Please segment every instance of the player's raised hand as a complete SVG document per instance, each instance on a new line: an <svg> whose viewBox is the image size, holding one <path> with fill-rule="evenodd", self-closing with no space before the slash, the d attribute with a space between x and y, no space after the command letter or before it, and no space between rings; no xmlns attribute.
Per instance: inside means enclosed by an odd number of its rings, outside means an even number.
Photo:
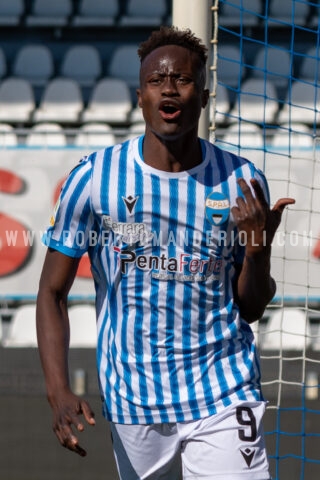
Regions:
<svg viewBox="0 0 320 480"><path fill-rule="evenodd" d="M89 404L81 398L76 396L69 390L60 393L53 399L49 399L51 405L53 410L53 429L61 445L78 454L81 456L86 456L87 452L79 445L78 437L75 435L74 430L81 432L84 430L84 425L80 417L83 416L86 422L90 425L95 425L94 414Z"/></svg>
<svg viewBox="0 0 320 480"><path fill-rule="evenodd" d="M276 231L281 221L282 214L284 209L287 205L295 203L294 198L280 198L271 210L265 198L262 188L256 179L251 179L251 184L256 196L254 196L249 186L243 178L239 178L238 182L244 197L238 197L236 201L238 204L231 209L234 219L239 231L245 234L247 245L246 244L247 251L259 251L264 247L270 247Z"/></svg>

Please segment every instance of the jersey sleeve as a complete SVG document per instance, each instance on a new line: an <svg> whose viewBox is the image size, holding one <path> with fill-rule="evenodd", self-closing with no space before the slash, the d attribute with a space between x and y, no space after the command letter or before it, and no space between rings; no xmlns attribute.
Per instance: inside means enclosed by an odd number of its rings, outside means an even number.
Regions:
<svg viewBox="0 0 320 480"><path fill-rule="evenodd" d="M42 240L45 245L71 257L81 257L88 249L94 222L91 204L91 194L92 163L90 157L82 159L77 166L71 171L64 184L50 221L50 225L44 235Z"/></svg>

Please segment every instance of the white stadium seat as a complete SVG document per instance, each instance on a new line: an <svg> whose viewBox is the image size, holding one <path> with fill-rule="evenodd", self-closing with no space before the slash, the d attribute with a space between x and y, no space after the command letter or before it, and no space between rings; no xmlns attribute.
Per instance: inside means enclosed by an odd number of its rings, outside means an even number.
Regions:
<svg viewBox="0 0 320 480"><path fill-rule="evenodd" d="M78 121L80 113L83 108L83 101L81 91L79 85L75 80L65 78L57 77L49 81L45 89L38 109L35 111L33 119L36 122L53 122L70 123Z"/></svg>
<svg viewBox="0 0 320 480"><path fill-rule="evenodd" d="M28 122L35 107L35 102L33 90L31 84L27 80L13 77L5 78L0 85L0 122Z"/></svg>
<svg viewBox="0 0 320 480"><path fill-rule="evenodd" d="M212 119L215 113L215 123L221 123L225 122L227 118L226 115L230 109L230 101L227 87L219 83L217 86L216 93L215 106L214 105L213 100L210 100L211 116ZM216 111L214 113L214 106Z"/></svg>
<svg viewBox="0 0 320 480"><path fill-rule="evenodd" d="M30 147L53 147L51 146L59 147L63 147L67 145L66 137L61 126L56 123L40 123L33 126L27 136L26 141L26 145Z"/></svg>
<svg viewBox="0 0 320 480"><path fill-rule="evenodd" d="M298 81L292 84L291 91L288 92L284 105L279 115L279 123L297 122L310 123L310 124L319 123L320 119L320 89L319 85L303 82L298 82Z"/></svg>
<svg viewBox="0 0 320 480"><path fill-rule="evenodd" d="M131 98L129 89L126 83L121 80L109 78L105 78L97 82L94 88L87 107L84 111L81 118L81 122L95 122L118 123L122 123L127 121L132 108Z"/></svg>
<svg viewBox="0 0 320 480"><path fill-rule="evenodd" d="M13 147L17 146L18 144L18 139L13 127L9 124L4 123L0 123L0 148Z"/></svg>
<svg viewBox="0 0 320 480"><path fill-rule="evenodd" d="M78 147L105 147L113 145L116 143L115 137L112 131L112 129L108 124L98 123L91 123L82 125L79 129L78 133L75 138L74 145Z"/></svg>
<svg viewBox="0 0 320 480"><path fill-rule="evenodd" d="M128 140L135 138L138 136L143 135L145 132L145 122L138 122L133 124L132 124L129 129L129 131L125 139Z"/></svg>
<svg viewBox="0 0 320 480"><path fill-rule="evenodd" d="M95 348L97 341L96 316L96 311L94 306L90 305L73 305L75 306L70 306L68 310L70 326L70 348Z"/></svg>
<svg viewBox="0 0 320 480"><path fill-rule="evenodd" d="M303 350L311 345L311 338L310 325L305 312L302 310L295 308L284 308L280 309L276 309L271 315L267 323L266 329L263 335L260 335L260 344L264 350Z"/></svg>
<svg viewBox="0 0 320 480"><path fill-rule="evenodd" d="M246 121L250 121L260 123L273 123L276 117L279 108L276 89L272 82L267 80L251 78L246 80L242 83L240 91L230 114L232 117L241 118Z"/></svg>
<svg viewBox="0 0 320 480"><path fill-rule="evenodd" d="M285 124L281 124L276 130L271 142L271 146L277 151L284 154L288 154L290 150L298 148L302 149L306 148L309 149L313 148L313 137L311 129L309 129L307 125L299 123L287 123ZM299 156L303 153L299 150Z"/></svg>
<svg viewBox="0 0 320 480"><path fill-rule="evenodd" d="M37 347L36 320L36 305L24 305L19 307L18 307L16 311L11 320L10 325L7 336L3 340L3 345L6 347Z"/></svg>

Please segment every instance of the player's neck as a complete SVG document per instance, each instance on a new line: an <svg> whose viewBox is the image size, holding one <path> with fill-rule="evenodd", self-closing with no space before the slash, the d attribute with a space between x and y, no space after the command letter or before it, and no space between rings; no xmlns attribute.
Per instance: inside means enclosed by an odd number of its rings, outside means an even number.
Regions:
<svg viewBox="0 0 320 480"><path fill-rule="evenodd" d="M202 154L201 145L198 137L191 136L168 141L161 139L153 134L149 133L146 133L143 148L143 154L145 163L157 169L169 172L176 172L188 170L198 165L202 162Z"/></svg>

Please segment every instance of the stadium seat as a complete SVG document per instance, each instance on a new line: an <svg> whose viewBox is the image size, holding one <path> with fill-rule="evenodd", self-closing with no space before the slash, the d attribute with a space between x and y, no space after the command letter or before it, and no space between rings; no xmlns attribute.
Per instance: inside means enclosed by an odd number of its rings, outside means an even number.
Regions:
<svg viewBox="0 0 320 480"><path fill-rule="evenodd" d="M22 16L24 12L24 0L0 0L0 26L17 26L20 22Z"/></svg>
<svg viewBox="0 0 320 480"><path fill-rule="evenodd" d="M143 135L145 132L145 122L138 122L133 124L129 127L129 131L126 137L125 136L125 140L129 140L141 135Z"/></svg>
<svg viewBox="0 0 320 480"><path fill-rule="evenodd" d="M215 105L214 107L214 102L210 100L211 113L210 117L213 118L214 112L215 107L215 122L218 124L224 123L227 119L227 114L230 109L230 101L227 87L218 83L216 91L216 96Z"/></svg>
<svg viewBox="0 0 320 480"><path fill-rule="evenodd" d="M262 7L260 0L232 0L232 2L221 2L221 10L219 14L219 24L223 26L236 27L240 25L240 22L244 26L254 26L259 23Z"/></svg>
<svg viewBox="0 0 320 480"><path fill-rule="evenodd" d="M29 44L22 47L20 49L17 53L13 63L12 71L14 76L28 80L33 86L44 86L54 73L54 64L52 54L50 50L47 46L38 44L38 45Z"/></svg>
<svg viewBox="0 0 320 480"><path fill-rule="evenodd" d="M73 18L70 24L75 27L105 26L113 26L117 17L119 8L119 4L118 0L110 0L106 1L96 0L81 0L78 12Z"/></svg>
<svg viewBox="0 0 320 480"><path fill-rule="evenodd" d="M319 7L316 7L315 11L312 13L311 18L310 18L308 23L308 27L314 29L318 29L319 22L320 18L320 11Z"/></svg>
<svg viewBox="0 0 320 480"><path fill-rule="evenodd" d="M66 51L61 63L60 72L60 76L73 79L77 81L81 87L92 87L96 81L101 75L101 59L98 51L93 45L74 45Z"/></svg>
<svg viewBox="0 0 320 480"><path fill-rule="evenodd" d="M230 87L237 88L242 80L244 72L242 70L244 62L241 61L241 55L240 48L234 45L229 45L225 44L218 47L217 69L217 73L218 81Z"/></svg>
<svg viewBox="0 0 320 480"><path fill-rule="evenodd" d="M134 123L143 122L144 120L142 110L138 105L136 105L131 112L130 117L130 123Z"/></svg>
<svg viewBox="0 0 320 480"><path fill-rule="evenodd" d="M304 311L297 308L288 308L277 309L273 312L268 320L264 334L260 334L260 344L263 350L298 350L302 351L304 348L308 348L311 344L311 334L309 321Z"/></svg>
<svg viewBox="0 0 320 480"><path fill-rule="evenodd" d="M33 126L28 134L26 138L26 145L29 147L63 147L67 145L67 140L62 128L59 124L55 123L40 123Z"/></svg>
<svg viewBox="0 0 320 480"><path fill-rule="evenodd" d="M36 305L24 305L19 307L18 307L16 311L11 320L7 336L3 340L3 347L37 347L36 320Z"/></svg>
<svg viewBox="0 0 320 480"><path fill-rule="evenodd" d="M283 47L279 47L277 48L269 46L268 48L263 48L259 49L254 61L253 68L250 72L253 78L268 79L277 87L283 88L287 86L292 72L291 63L291 56L288 51L283 49Z"/></svg>
<svg viewBox="0 0 320 480"><path fill-rule="evenodd" d="M13 127L9 124L4 123L0 123L0 148L13 147L17 146L18 144L18 139Z"/></svg>
<svg viewBox="0 0 320 480"><path fill-rule="evenodd" d="M292 0L272 0L269 9L269 19L270 24L273 23L278 27L287 27L293 25L291 24L306 26L306 21L310 11L310 6L308 2L298 1L294 2L294 10Z"/></svg>
<svg viewBox="0 0 320 480"><path fill-rule="evenodd" d="M94 305L74 305L69 307L68 314L69 312L70 332L70 348L95 348L97 343L96 315L96 311Z"/></svg>
<svg viewBox="0 0 320 480"><path fill-rule="evenodd" d="M299 78L306 81L319 84L320 82L320 76L319 53L319 47L314 46L306 51L302 61Z"/></svg>
<svg viewBox="0 0 320 480"><path fill-rule="evenodd" d="M0 85L0 121L3 122L14 122L12 123L28 122L35 107L35 103L33 90L30 84L27 80L13 77L5 78Z"/></svg>
<svg viewBox="0 0 320 480"><path fill-rule="evenodd" d="M105 147L113 145L116 143L116 140L111 127L107 124L103 123L92 123L88 124L85 124L80 127L77 134L75 138L74 145L78 147Z"/></svg>
<svg viewBox="0 0 320 480"><path fill-rule="evenodd" d="M271 142L271 146L282 153L288 154L290 150L297 148L302 149L306 148L309 149L313 148L313 136L311 130L307 125L300 123L287 123L285 124L281 124L276 130ZM302 153L300 150L299 157Z"/></svg>
<svg viewBox="0 0 320 480"><path fill-rule="evenodd" d="M226 132L223 138L223 142L228 146L234 146L239 147L242 149L259 149L263 148L263 139L261 130L256 124L240 122L231 124L226 130Z"/></svg>
<svg viewBox="0 0 320 480"><path fill-rule="evenodd" d="M266 123L272 123L275 121L279 108L276 89L272 82L267 80L251 78L246 80L242 83L240 92L230 113L230 117L241 118L242 120L254 122L261 124Z"/></svg>
<svg viewBox="0 0 320 480"><path fill-rule="evenodd" d="M52 1L44 0L34 0L32 7L31 12L26 18L26 25L30 27L62 27L68 24L70 14L72 13L72 0L56 0Z"/></svg>
<svg viewBox="0 0 320 480"><path fill-rule="evenodd" d="M122 26L130 27L149 26L160 26L163 22L163 20L167 13L167 7L166 0L159 0L155 1L145 0L128 0L127 5L126 12L120 17L119 24Z"/></svg>
<svg viewBox="0 0 320 480"><path fill-rule="evenodd" d="M108 78L104 78L97 82L97 83L93 89L87 108L82 112L81 121L85 123L90 122L123 123L128 121L129 115L132 109L132 103L129 89L127 85L123 80Z"/></svg>
<svg viewBox="0 0 320 480"><path fill-rule="evenodd" d="M297 81L291 85L291 90L288 91L283 107L280 112L278 121L281 123L301 122L312 125L319 124L320 120L319 109L320 111L320 97L319 99L320 88L318 84L314 84Z"/></svg>
<svg viewBox="0 0 320 480"><path fill-rule="evenodd" d="M228 151L236 153L253 162L255 166L261 169L263 165L264 150L263 152L264 144L263 137L261 129L256 125L252 123L238 122L230 125L228 127L225 134L220 138L216 140L216 145Z"/></svg>
<svg viewBox="0 0 320 480"><path fill-rule="evenodd" d="M34 113L33 120L36 122L46 122L69 123L73 123L78 121L80 113L83 108L83 103L81 91L78 83L74 80L65 78L57 77L48 82L47 86L46 86L38 109Z"/></svg>
<svg viewBox="0 0 320 480"><path fill-rule="evenodd" d="M7 63L6 56L2 48L0 48L0 79L1 79L6 76L7 72Z"/></svg>
<svg viewBox="0 0 320 480"><path fill-rule="evenodd" d="M139 88L140 61L137 52L138 47L136 45L128 44L120 46L116 49L111 59L107 74L111 77L119 79L124 80L130 88Z"/></svg>

